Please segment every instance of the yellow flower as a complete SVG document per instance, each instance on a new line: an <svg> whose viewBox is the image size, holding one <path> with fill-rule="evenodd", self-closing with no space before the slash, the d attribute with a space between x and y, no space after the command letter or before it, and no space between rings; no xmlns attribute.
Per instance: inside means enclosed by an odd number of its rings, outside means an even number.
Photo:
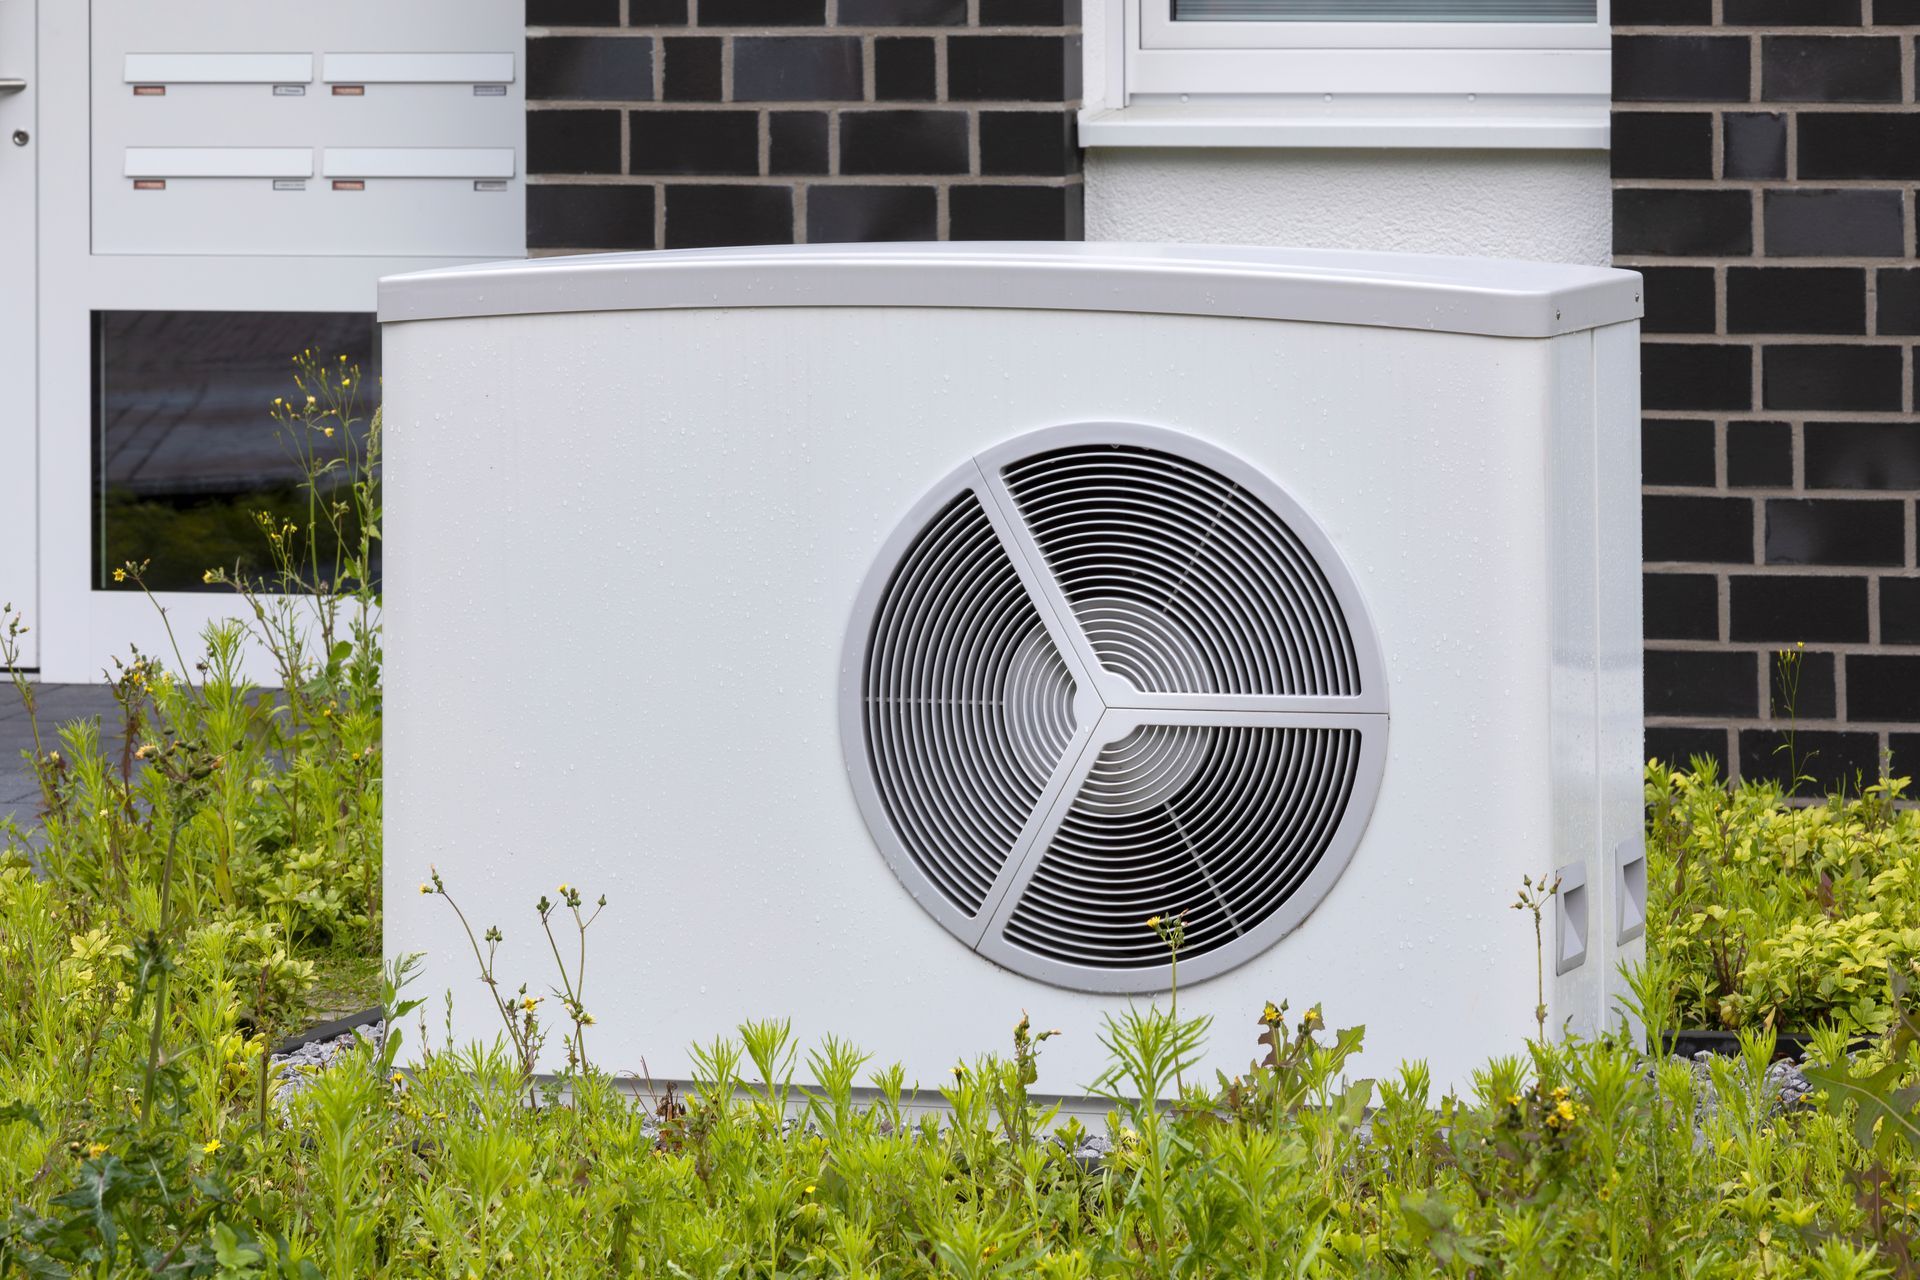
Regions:
<svg viewBox="0 0 1920 1280"><path fill-rule="evenodd" d="M1509 1105L1517 1108L1522 1105L1522 1098L1517 1094L1509 1094L1506 1100Z"/></svg>
<svg viewBox="0 0 1920 1280"><path fill-rule="evenodd" d="M809 1184L804 1189L804 1194L811 1195L815 1193L816 1189L815 1185Z"/></svg>
<svg viewBox="0 0 1920 1280"><path fill-rule="evenodd" d="M570 890L569 884L563 882L558 887L558 892L562 894L567 894Z"/></svg>
<svg viewBox="0 0 1920 1280"><path fill-rule="evenodd" d="M214 583L216 579L216 571L213 569L209 569L204 572L202 577L203 583L210 584Z"/></svg>
<svg viewBox="0 0 1920 1280"><path fill-rule="evenodd" d="M422 883L420 886L420 893L424 895L428 895L432 894L433 890L430 884Z"/></svg>
<svg viewBox="0 0 1920 1280"><path fill-rule="evenodd" d="M115 568L112 573L113 580L116 582L124 582L127 576L125 568Z"/></svg>
<svg viewBox="0 0 1920 1280"><path fill-rule="evenodd" d="M1147 918L1146 924L1150 928L1158 928L1161 922L1161 917L1157 915Z"/></svg>
<svg viewBox="0 0 1920 1280"><path fill-rule="evenodd" d="M583 1025L594 1025L595 1019L592 1014L583 1012L580 1019Z"/></svg>
<svg viewBox="0 0 1920 1280"><path fill-rule="evenodd" d="M93 1143L87 1148L89 1157L97 1159L106 1154L110 1150L106 1144L98 1143Z"/></svg>
<svg viewBox="0 0 1920 1280"><path fill-rule="evenodd" d="M331 427L327 427L323 429L323 433L326 438L332 438L335 429Z"/></svg>
<svg viewBox="0 0 1920 1280"><path fill-rule="evenodd" d="M390 1077L390 1082L395 1085L400 1085L404 1083L404 1076L400 1071L394 1071Z"/></svg>
<svg viewBox="0 0 1920 1280"><path fill-rule="evenodd" d="M350 377L343 377L341 381L341 385L343 388L350 387L352 381Z"/></svg>
<svg viewBox="0 0 1920 1280"><path fill-rule="evenodd" d="M1575 1118L1574 1108L1570 1102L1562 1100L1555 1108L1555 1112L1563 1121L1570 1122Z"/></svg>
<svg viewBox="0 0 1920 1280"><path fill-rule="evenodd" d="M219 1139L216 1137L207 1141L202 1147L203 1154L211 1155L220 1149L223 1145Z"/></svg>
<svg viewBox="0 0 1920 1280"><path fill-rule="evenodd" d="M306 403L308 407L312 407L316 405L317 401L315 396L309 394L306 398Z"/></svg>
<svg viewBox="0 0 1920 1280"><path fill-rule="evenodd" d="M527 1011L533 1011L540 1002L539 998L529 996L522 999L522 1007Z"/></svg>
<svg viewBox="0 0 1920 1280"><path fill-rule="evenodd" d="M1269 1000L1265 1005L1261 1018L1262 1022L1269 1025L1276 1025L1282 1020L1280 1010Z"/></svg>

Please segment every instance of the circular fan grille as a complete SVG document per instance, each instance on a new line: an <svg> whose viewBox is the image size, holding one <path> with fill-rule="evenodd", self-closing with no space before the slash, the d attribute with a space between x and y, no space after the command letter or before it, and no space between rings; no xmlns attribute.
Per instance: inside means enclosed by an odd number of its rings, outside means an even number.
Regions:
<svg viewBox="0 0 1920 1280"><path fill-rule="evenodd" d="M1166 950L1144 922L1152 914L1184 917L1183 974L1199 979L1245 960L1298 924L1332 885L1356 845L1379 783L1387 715L1377 649L1353 584L1322 535L1275 485L1233 457L1177 434L1137 426L1088 424L1036 433L979 457L924 499L884 551L862 594L848 635L844 748L867 823L895 871L930 913L983 955L1036 978L1093 990L1152 990L1166 982Z"/></svg>

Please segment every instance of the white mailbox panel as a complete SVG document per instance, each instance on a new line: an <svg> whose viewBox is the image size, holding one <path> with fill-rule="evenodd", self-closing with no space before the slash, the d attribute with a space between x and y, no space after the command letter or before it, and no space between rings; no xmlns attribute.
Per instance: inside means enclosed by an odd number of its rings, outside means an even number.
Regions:
<svg viewBox="0 0 1920 1280"><path fill-rule="evenodd" d="M288 0L213 0L192 6L156 5L150 0L92 0L92 249L99 255L399 256L498 257L524 253L524 167L523 8L516 0L417 0L399 8L381 0L337 0L321 7Z"/></svg>

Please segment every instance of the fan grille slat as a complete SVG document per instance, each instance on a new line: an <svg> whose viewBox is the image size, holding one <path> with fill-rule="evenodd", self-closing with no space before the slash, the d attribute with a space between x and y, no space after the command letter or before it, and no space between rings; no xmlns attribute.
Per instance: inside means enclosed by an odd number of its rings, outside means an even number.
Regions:
<svg viewBox="0 0 1920 1280"><path fill-rule="evenodd" d="M1138 968L1165 964L1165 948L1143 922L1151 916L1179 914L1185 918L1183 957L1204 955L1248 933L1272 914L1323 856L1339 827L1355 782L1360 734L1356 730L1218 726L1147 726L1103 749L1091 775L1042 855L1005 929L1008 941L1059 962L1094 968ZM1143 738L1172 733L1193 734L1205 742L1205 759L1185 787L1144 811L1121 815L1100 802L1102 777L1124 773L1123 757Z"/></svg>
<svg viewBox="0 0 1920 1280"><path fill-rule="evenodd" d="M967 491L938 513L905 554L877 610L866 663L866 740L878 794L909 856L947 901L969 915L978 912L1075 732L1072 680L976 495Z"/></svg>
<svg viewBox="0 0 1920 1280"><path fill-rule="evenodd" d="M1324 571L1291 528L1227 476L1169 453L1136 446L1082 444L1022 459L1002 471L1009 491L1103 666L1141 691L1286 696L1353 696L1361 690L1359 667L1348 623Z"/></svg>

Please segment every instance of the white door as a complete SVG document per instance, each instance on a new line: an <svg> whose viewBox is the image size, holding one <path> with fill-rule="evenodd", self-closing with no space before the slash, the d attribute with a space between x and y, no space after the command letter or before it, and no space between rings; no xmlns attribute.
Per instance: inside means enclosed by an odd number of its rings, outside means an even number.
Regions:
<svg viewBox="0 0 1920 1280"><path fill-rule="evenodd" d="M22 665L37 666L38 639L37 520L38 461L36 371L37 283L36 155L39 147L35 102L36 61L35 0L0 0L0 601L27 615L33 629L23 638Z"/></svg>

